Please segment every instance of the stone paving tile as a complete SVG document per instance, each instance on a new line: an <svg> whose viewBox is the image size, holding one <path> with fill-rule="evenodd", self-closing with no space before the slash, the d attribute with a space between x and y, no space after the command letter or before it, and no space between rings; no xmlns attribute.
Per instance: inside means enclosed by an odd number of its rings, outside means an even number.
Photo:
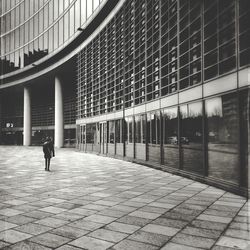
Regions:
<svg viewBox="0 0 250 250"><path fill-rule="evenodd" d="M82 250L82 248L80 248L68 245L64 245L58 248L55 249L59 250Z"/></svg>
<svg viewBox="0 0 250 250"><path fill-rule="evenodd" d="M200 250L204 248L189 247L191 246L177 244L172 242L167 243L163 248L162 246L161 250Z"/></svg>
<svg viewBox="0 0 250 250"><path fill-rule="evenodd" d="M135 211L127 215L137 217L141 218L150 219L152 219L150 220L158 218L161 214L147 212L136 210L138 211Z"/></svg>
<svg viewBox="0 0 250 250"><path fill-rule="evenodd" d="M19 226L17 224L11 223L5 221L1 221L0 219L0 231L2 231L12 228Z"/></svg>
<svg viewBox="0 0 250 250"><path fill-rule="evenodd" d="M70 226L78 228L85 230L92 231L104 226L105 224L93 222L91 221L87 221L84 219L80 220L79 220L69 224L67 225Z"/></svg>
<svg viewBox="0 0 250 250"><path fill-rule="evenodd" d="M68 221L63 220L49 217L47 218L46 218L39 220L35 221L35 223L43 225L50 227L54 227L53 228L61 226L68 223Z"/></svg>
<svg viewBox="0 0 250 250"><path fill-rule="evenodd" d="M175 235L179 230L175 228L168 227L154 224L149 224L140 229L146 232L159 234L168 236L170 237Z"/></svg>
<svg viewBox="0 0 250 250"><path fill-rule="evenodd" d="M52 229L53 228L49 227L33 223L28 223L26 224L15 228L15 230L26 233L34 235L37 235L43 233Z"/></svg>
<svg viewBox="0 0 250 250"><path fill-rule="evenodd" d="M227 224L223 223L214 222L203 220L195 220L191 222L191 225L195 227L207 229L222 231L227 227Z"/></svg>
<svg viewBox="0 0 250 250"><path fill-rule="evenodd" d="M45 212L44 212L37 210L35 211L33 211L28 213L22 214L25 216L31 217L37 219L42 219L53 215L53 214Z"/></svg>
<svg viewBox="0 0 250 250"><path fill-rule="evenodd" d="M132 216L126 215L128 216L125 216L117 220L117 222L119 222L123 223L137 226L142 227L151 222L153 220L137 217Z"/></svg>
<svg viewBox="0 0 250 250"><path fill-rule="evenodd" d="M230 247L234 249L245 249L250 246L250 240L237 239L235 238L224 236L219 239L219 241L215 244L219 246Z"/></svg>
<svg viewBox="0 0 250 250"><path fill-rule="evenodd" d="M69 211L68 212L64 212L59 214L57 214L51 217L61 219L66 221L71 222L78 220L84 217L86 217L78 214L72 213Z"/></svg>
<svg viewBox="0 0 250 250"><path fill-rule="evenodd" d="M1 241L0 242L0 249L1 249L8 246L9 244L5 242Z"/></svg>
<svg viewBox="0 0 250 250"><path fill-rule="evenodd" d="M151 244L146 244L141 242L137 242L132 240L125 239L116 245L111 248L113 250L145 250L155 250L160 249L156 246L150 245Z"/></svg>
<svg viewBox="0 0 250 250"><path fill-rule="evenodd" d="M139 229L141 228L138 226L132 225L116 222L112 222L112 223L106 226L105 225L105 229L107 229L120 232L124 233L131 234L138 230Z"/></svg>
<svg viewBox="0 0 250 250"><path fill-rule="evenodd" d="M31 237L32 235L20 232L19 232L11 229L9 230L8 230L0 232L0 241L4 241L8 243L15 243L26 239Z"/></svg>
<svg viewBox="0 0 250 250"><path fill-rule="evenodd" d="M5 219L5 221L9 221L8 222L16 224L21 225L35 221L36 219L26 216L20 215L15 215L17 216L12 216Z"/></svg>
<svg viewBox="0 0 250 250"><path fill-rule="evenodd" d="M12 216L13 216L24 213L25 212L21 211L9 208L4 208L6 209L1 209L0 211L0 215L9 216L7 217Z"/></svg>
<svg viewBox="0 0 250 250"><path fill-rule="evenodd" d="M230 229L230 228L225 232L225 236L230 237L238 238L241 239L250 240L250 231L242 230Z"/></svg>
<svg viewBox="0 0 250 250"><path fill-rule="evenodd" d="M87 235L94 238L102 239L100 240L105 240L107 241L116 243L119 242L128 236L129 235L124 233L118 232L117 232L105 229L99 229Z"/></svg>
<svg viewBox="0 0 250 250"><path fill-rule="evenodd" d="M163 246L170 238L165 235L158 234L150 232L138 231L135 232L135 233L128 237L128 239L129 239L146 243L158 246L159 247Z"/></svg>
<svg viewBox="0 0 250 250"><path fill-rule="evenodd" d="M71 242L70 241L70 245L71 245L82 248L92 250L102 250L110 248L114 243L108 242L103 240L97 239L90 237L82 236L84 237L78 238L78 239Z"/></svg>
<svg viewBox="0 0 250 250"><path fill-rule="evenodd" d="M100 223L107 224L112 222L118 218L107 216L100 215L94 214L96 215L91 215L87 217L83 218L87 221L90 221Z"/></svg>
<svg viewBox="0 0 250 250"><path fill-rule="evenodd" d="M191 235L204 237L207 238L216 239L221 235L221 231L201 228L197 228L188 226L183 230L182 229L182 233Z"/></svg>
<svg viewBox="0 0 250 250"><path fill-rule="evenodd" d="M235 248L232 248L220 246L215 246L211 248L213 249L211 250L235 250ZM247 250L246 248L245 250Z"/></svg>
<svg viewBox="0 0 250 250"><path fill-rule="evenodd" d="M72 240L71 239L54 234L50 233L46 233L35 236L29 239L29 241L36 243L52 248L56 248L62 245L63 245L68 242Z"/></svg>
<svg viewBox="0 0 250 250"><path fill-rule="evenodd" d="M219 216L208 215L202 214L196 218L199 220L202 220L214 222L225 223L227 223L231 222L232 218Z"/></svg>
<svg viewBox="0 0 250 250"><path fill-rule="evenodd" d="M66 237L72 239L76 239L80 237L89 233L89 231L88 230L78 229L80 228L71 227L67 225L60 227L53 230L51 232L60 236Z"/></svg>
<svg viewBox="0 0 250 250"><path fill-rule="evenodd" d="M19 242L15 244L8 247L4 248L4 250L49 250L53 248L49 248L35 243L28 241L30 240L24 240L26 241Z"/></svg>
<svg viewBox="0 0 250 250"><path fill-rule="evenodd" d="M176 243L193 247L195 247L209 249L212 247L216 240L212 239L201 237L191 235L187 235L182 233L179 233L171 239L171 243L172 242Z"/></svg>

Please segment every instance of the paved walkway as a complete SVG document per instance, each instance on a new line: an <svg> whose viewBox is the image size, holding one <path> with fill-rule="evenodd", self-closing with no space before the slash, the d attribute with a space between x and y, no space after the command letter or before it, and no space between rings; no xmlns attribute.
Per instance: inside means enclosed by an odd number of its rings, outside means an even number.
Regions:
<svg viewBox="0 0 250 250"><path fill-rule="evenodd" d="M174 250L211 249L215 250L242 249L250 249L249 225L247 204L245 199L227 192L177 176L139 165L114 159L81 153L71 149L61 149L56 151L56 157L52 159L51 172L44 171L42 149L37 147L6 147L0 146L0 249L27 249L44 250L52 249L67 250L91 249L134 250L152 250L157 249Z"/></svg>

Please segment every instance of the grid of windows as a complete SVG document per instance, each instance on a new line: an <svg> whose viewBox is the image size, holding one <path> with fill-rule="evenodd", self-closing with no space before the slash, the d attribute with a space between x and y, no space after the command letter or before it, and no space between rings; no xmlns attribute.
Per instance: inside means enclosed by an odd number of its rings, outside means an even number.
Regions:
<svg viewBox="0 0 250 250"><path fill-rule="evenodd" d="M114 111L130 107L168 95L191 86L199 84L243 67L249 64L250 45L249 40L250 30L248 23L248 18L250 11L250 5L248 0L237 1L233 0L182 0L127 0L119 11L92 42L87 45L78 55L78 106L77 115L78 119Z"/></svg>
<svg viewBox="0 0 250 250"><path fill-rule="evenodd" d="M78 28L82 26L92 15L103 0L19 0L0 0L0 7L1 11L0 16L0 30L1 56L0 63L1 69L1 74L5 74L30 64L38 60L59 47L66 42L76 33Z"/></svg>
<svg viewBox="0 0 250 250"><path fill-rule="evenodd" d="M213 1L205 0L204 3L204 79L206 80L212 78L230 71L236 68L236 35L235 27L236 13L235 9L236 1L232 0L227 1L223 0L219 0Z"/></svg>

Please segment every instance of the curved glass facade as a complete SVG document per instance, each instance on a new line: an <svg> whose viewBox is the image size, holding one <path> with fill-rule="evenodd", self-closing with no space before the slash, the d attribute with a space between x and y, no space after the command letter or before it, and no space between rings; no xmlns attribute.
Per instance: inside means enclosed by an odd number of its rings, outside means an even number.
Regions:
<svg viewBox="0 0 250 250"><path fill-rule="evenodd" d="M212 80L245 67L250 64L250 29L246 20L250 13L250 5L248 0L237 1L233 0L196 0L192 1L162 0L149 1L145 0L127 0L121 9L106 26L78 55L78 91L77 118L79 119L103 114L142 104Z"/></svg>
<svg viewBox="0 0 250 250"><path fill-rule="evenodd" d="M1 43L1 57L0 62L1 74L5 74L24 67L32 63L53 52L66 43L74 36L78 28L82 27L88 21L98 8L102 1L106 0L10 0L0 0L0 17L1 31L0 35Z"/></svg>

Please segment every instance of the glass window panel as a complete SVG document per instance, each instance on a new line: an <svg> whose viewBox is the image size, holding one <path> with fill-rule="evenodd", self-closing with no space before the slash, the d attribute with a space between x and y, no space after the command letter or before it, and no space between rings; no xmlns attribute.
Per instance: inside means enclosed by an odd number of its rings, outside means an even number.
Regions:
<svg viewBox="0 0 250 250"><path fill-rule="evenodd" d="M20 4L20 23L23 23L24 19L24 2Z"/></svg>
<svg viewBox="0 0 250 250"><path fill-rule="evenodd" d="M48 31L44 33L43 40L44 51L48 51Z"/></svg>
<svg viewBox="0 0 250 250"><path fill-rule="evenodd" d="M39 43L38 45L38 40L37 38L34 42L34 53L38 53Z"/></svg>
<svg viewBox="0 0 250 250"><path fill-rule="evenodd" d="M165 165L175 168L179 168L179 156L178 135L178 110L177 106L172 108L164 109L163 112L163 153L163 160Z"/></svg>
<svg viewBox="0 0 250 250"><path fill-rule="evenodd" d="M23 68L24 66L24 52L22 47L20 50L20 68Z"/></svg>
<svg viewBox="0 0 250 250"><path fill-rule="evenodd" d="M58 3L59 0L54 0L54 7L53 5L54 9L54 19L55 21L58 17L58 12L59 8Z"/></svg>
<svg viewBox="0 0 250 250"><path fill-rule="evenodd" d="M34 12L38 11L39 7L39 0L34 0Z"/></svg>
<svg viewBox="0 0 250 250"><path fill-rule="evenodd" d="M58 49L58 24L57 22L54 26L54 51L57 47Z"/></svg>
<svg viewBox="0 0 250 250"><path fill-rule="evenodd" d="M15 52L15 67L19 68L20 66L20 61L19 54L19 50Z"/></svg>
<svg viewBox="0 0 250 250"><path fill-rule="evenodd" d="M29 22L29 40L31 40L35 37L34 36L33 21L34 21L32 18Z"/></svg>
<svg viewBox="0 0 250 250"><path fill-rule="evenodd" d="M64 8L63 4L64 6L64 1L60 0L59 1L59 8L58 6L59 10L59 14L60 16L63 12L63 6Z"/></svg>
<svg viewBox="0 0 250 250"><path fill-rule="evenodd" d="M181 122L181 136L180 138L183 169L189 171L195 172L202 175L204 173L203 162L203 135L202 130L203 132L202 119L202 102L197 102L199 103L194 103L186 105L180 106Z"/></svg>
<svg viewBox="0 0 250 250"><path fill-rule="evenodd" d="M25 8L24 15L26 21L29 17L29 0L25 0L24 2L25 4Z"/></svg>
<svg viewBox="0 0 250 250"><path fill-rule="evenodd" d="M0 47L1 55L4 55L5 53L5 37L1 37L1 46Z"/></svg>
<svg viewBox="0 0 250 250"><path fill-rule="evenodd" d="M69 34L70 32L69 36L71 37L74 33L74 5L73 5L70 10L70 23Z"/></svg>
<svg viewBox="0 0 250 250"><path fill-rule="evenodd" d="M48 4L47 4L44 9L44 28L45 30L48 26Z"/></svg>
<svg viewBox="0 0 250 250"><path fill-rule="evenodd" d="M43 39L43 35L41 35L38 40L38 44L40 52L41 51L45 50L44 49L43 43L44 43Z"/></svg>
<svg viewBox="0 0 250 250"><path fill-rule="evenodd" d="M92 0L88 0L90 1L87 1L87 18L89 18L93 11L92 6L93 8L92 4Z"/></svg>
<svg viewBox="0 0 250 250"><path fill-rule="evenodd" d="M20 7L19 7L15 9L15 26L19 25L20 23L20 16L19 15L20 11Z"/></svg>
<svg viewBox="0 0 250 250"><path fill-rule="evenodd" d="M95 10L99 5L99 0L93 0L93 10Z"/></svg>
<svg viewBox="0 0 250 250"><path fill-rule="evenodd" d="M5 40L5 51L6 53L10 51L10 35L8 35L10 34L6 35Z"/></svg>
<svg viewBox="0 0 250 250"><path fill-rule="evenodd" d="M63 19L62 17L59 21L59 35L60 33L59 38L59 46L63 44L63 37L64 39L63 32L64 32L63 25Z"/></svg>
<svg viewBox="0 0 250 250"><path fill-rule="evenodd" d="M208 154L208 176L214 177L228 181L238 183L239 175L239 166L238 143L239 137L238 116L238 112L237 95L231 94L211 99L206 101L205 105L206 109L207 121Z"/></svg>
<svg viewBox="0 0 250 250"><path fill-rule="evenodd" d="M6 26L5 23L6 25L6 17L5 16L3 17L2 18L0 23L1 27L1 32L4 33L5 33L6 29L5 30Z"/></svg>
<svg viewBox="0 0 250 250"><path fill-rule="evenodd" d="M44 25L44 21L43 14L44 16L43 12L43 8L41 11L40 10L38 16L39 22L38 20L39 26L39 33L42 33L44 29L43 27Z"/></svg>
<svg viewBox="0 0 250 250"><path fill-rule="evenodd" d="M81 25L85 23L86 21L87 10L86 5L86 1L88 0L81 0Z"/></svg>
<svg viewBox="0 0 250 250"><path fill-rule="evenodd" d="M30 17L34 12L34 3L33 5L34 1L35 0L30 0L30 4L29 2L30 6Z"/></svg>
<svg viewBox="0 0 250 250"><path fill-rule="evenodd" d="M11 14L11 18L10 29L13 29L15 27L15 23L16 13L15 9L13 10L12 10L10 14Z"/></svg>
<svg viewBox="0 0 250 250"><path fill-rule="evenodd" d="M20 28L20 45L21 47L24 43L24 26L23 24Z"/></svg>
<svg viewBox="0 0 250 250"><path fill-rule="evenodd" d="M81 20L80 10L81 12L80 5L80 0L77 0L75 4L75 32L81 25L81 21L80 18Z"/></svg>
<svg viewBox="0 0 250 250"><path fill-rule="evenodd" d="M48 43L48 48L49 52L53 51L53 27L49 29L48 39L49 45Z"/></svg>
<svg viewBox="0 0 250 250"><path fill-rule="evenodd" d="M49 25L53 23L53 1L52 0L50 1L48 7L49 5L48 9L49 7Z"/></svg>
<svg viewBox="0 0 250 250"><path fill-rule="evenodd" d="M15 38L14 40L15 35L14 37L15 33L13 32L11 32L10 35L10 51L13 51L14 50L15 42Z"/></svg>
<svg viewBox="0 0 250 250"><path fill-rule="evenodd" d="M122 143L122 120L116 120L115 129L115 135L116 137L115 142L118 143Z"/></svg>
<svg viewBox="0 0 250 250"><path fill-rule="evenodd" d="M67 12L64 16L64 41L67 41L69 37L69 26L68 28L69 24L69 13Z"/></svg>
<svg viewBox="0 0 250 250"><path fill-rule="evenodd" d="M114 144L112 143L114 143L115 135L115 121L109 121L109 132L108 143Z"/></svg>
<svg viewBox="0 0 250 250"><path fill-rule="evenodd" d="M135 142L137 143L141 143L142 141L142 126L141 119L140 115L136 115L138 116L135 116Z"/></svg>
<svg viewBox="0 0 250 250"><path fill-rule="evenodd" d="M25 31L24 38L24 43L27 43L29 39L29 22L26 22L24 26L24 33Z"/></svg>
<svg viewBox="0 0 250 250"><path fill-rule="evenodd" d="M66 9L69 5L69 0L64 0L64 9Z"/></svg>
<svg viewBox="0 0 250 250"><path fill-rule="evenodd" d="M5 20L6 24L5 22L6 32L10 30L11 20L11 16L9 12L5 17Z"/></svg>
<svg viewBox="0 0 250 250"><path fill-rule="evenodd" d="M33 30L34 35L32 36L37 37L39 33L38 34L39 26L38 20L39 18L37 13L34 18L34 32Z"/></svg>

